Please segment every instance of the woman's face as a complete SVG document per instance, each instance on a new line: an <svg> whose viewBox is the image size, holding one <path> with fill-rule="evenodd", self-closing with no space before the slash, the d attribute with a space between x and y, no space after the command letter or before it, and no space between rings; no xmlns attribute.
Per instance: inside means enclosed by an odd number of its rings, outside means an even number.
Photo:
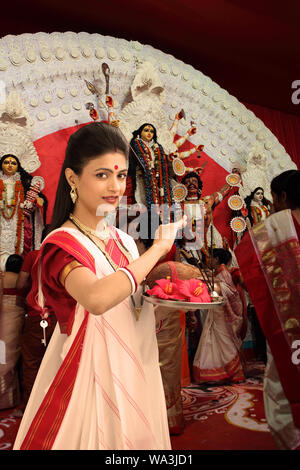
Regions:
<svg viewBox="0 0 300 470"><path fill-rule="evenodd" d="M146 125L143 129L141 133L141 139L146 142L150 142L153 139L154 135L154 130L153 126L149 125Z"/></svg>
<svg viewBox="0 0 300 470"><path fill-rule="evenodd" d="M2 163L2 170L4 174L8 176L12 176L17 172L18 168L18 163L16 159L12 156L9 156L5 158Z"/></svg>
<svg viewBox="0 0 300 470"><path fill-rule="evenodd" d="M116 152L100 155L87 163L80 176L71 171L72 177L68 179L69 184L74 183L78 196L74 209L79 215L91 217L98 216L103 217L105 213L114 211L126 189L127 163L126 158L122 153Z"/></svg>
<svg viewBox="0 0 300 470"><path fill-rule="evenodd" d="M262 189L258 189L254 194L254 198L253 196L254 201L259 202L257 203L261 203L264 196L264 193Z"/></svg>

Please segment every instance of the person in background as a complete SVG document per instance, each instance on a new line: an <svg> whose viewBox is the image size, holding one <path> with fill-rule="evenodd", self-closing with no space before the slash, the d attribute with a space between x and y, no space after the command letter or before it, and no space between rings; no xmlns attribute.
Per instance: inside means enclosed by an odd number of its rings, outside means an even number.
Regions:
<svg viewBox="0 0 300 470"><path fill-rule="evenodd" d="M300 170L287 170L274 178L271 183L271 191L275 213L271 215L247 233L235 251L245 284L255 308L259 320L267 341L267 362L264 378L264 403L267 422L276 444L279 449L287 449L300 450L300 327L300 315L299 311L300 299L300 247L299 243L300 231Z"/></svg>
<svg viewBox="0 0 300 470"><path fill-rule="evenodd" d="M24 321L25 309L24 300L16 288L16 284L18 276L23 260L21 256L16 254L8 256L5 267L5 272L1 272L1 284L0 288L1 292L0 319L0 340L3 345L4 354L0 361L0 409L12 408L19 404L20 397L19 374L18 368L21 349L20 342L22 329Z"/></svg>
<svg viewBox="0 0 300 470"><path fill-rule="evenodd" d="M209 310L204 323L203 329L193 363L193 374L195 382L200 383L211 383L218 384L226 382L240 382L245 379L240 351L242 346L242 341L240 336L243 324L243 304L239 294L234 284L230 273L226 265L230 259L228 251L223 249L213 249L212 258L212 266L215 271L215 280L220 283L221 295L225 298L226 302L225 306L213 308Z"/></svg>
<svg viewBox="0 0 300 470"><path fill-rule="evenodd" d="M221 258L231 274L232 280L238 292L243 305L243 321L239 335L242 341L245 337L247 332L247 300L245 292L245 287L243 279L240 270L237 266L232 266L232 253L228 250L223 250L219 252L221 257Z"/></svg>

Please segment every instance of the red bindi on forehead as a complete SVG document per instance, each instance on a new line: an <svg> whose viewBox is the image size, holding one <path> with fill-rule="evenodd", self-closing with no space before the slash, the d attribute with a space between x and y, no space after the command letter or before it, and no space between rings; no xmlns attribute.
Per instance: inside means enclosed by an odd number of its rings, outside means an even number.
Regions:
<svg viewBox="0 0 300 470"><path fill-rule="evenodd" d="M115 165L114 168L116 171L118 169L118 165Z"/></svg>

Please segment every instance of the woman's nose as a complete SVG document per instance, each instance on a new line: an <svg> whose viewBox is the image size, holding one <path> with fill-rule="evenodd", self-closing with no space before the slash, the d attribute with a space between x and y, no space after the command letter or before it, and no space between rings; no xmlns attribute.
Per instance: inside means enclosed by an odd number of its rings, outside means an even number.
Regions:
<svg viewBox="0 0 300 470"><path fill-rule="evenodd" d="M120 189L120 181L119 181L117 176L112 176L114 177L110 178L109 185L109 190L114 191L116 191Z"/></svg>

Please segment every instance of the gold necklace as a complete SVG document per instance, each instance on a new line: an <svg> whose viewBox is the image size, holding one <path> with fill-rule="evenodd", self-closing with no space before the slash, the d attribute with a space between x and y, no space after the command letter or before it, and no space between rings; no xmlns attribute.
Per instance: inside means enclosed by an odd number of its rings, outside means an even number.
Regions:
<svg viewBox="0 0 300 470"><path fill-rule="evenodd" d="M76 224L78 228L81 228L84 232L96 237L99 238L104 241L109 239L110 233L110 231L108 225L106 221L104 221L104 226L103 230L99 231L94 230L89 227L88 227L81 222L77 217L70 213L69 218L69 219Z"/></svg>

